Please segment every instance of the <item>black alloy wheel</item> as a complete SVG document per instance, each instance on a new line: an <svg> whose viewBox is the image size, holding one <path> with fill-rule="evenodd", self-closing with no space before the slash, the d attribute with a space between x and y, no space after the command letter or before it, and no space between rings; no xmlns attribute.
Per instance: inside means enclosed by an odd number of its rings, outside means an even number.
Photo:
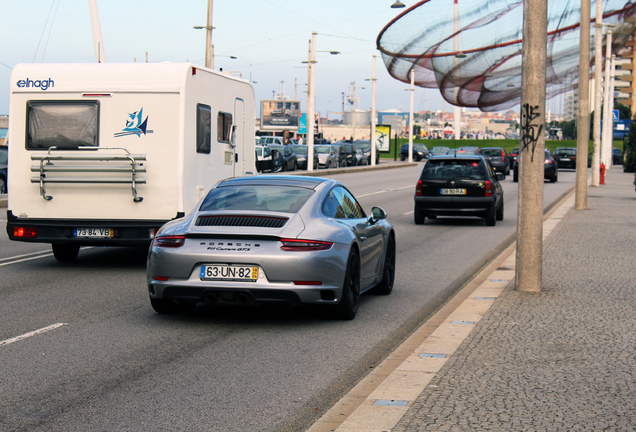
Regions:
<svg viewBox="0 0 636 432"><path fill-rule="evenodd" d="M388 239L387 243L385 260L384 264L383 277L381 281L373 290L373 294L384 295L388 295L392 293L395 277L396 248L395 237L391 234Z"/></svg>
<svg viewBox="0 0 636 432"><path fill-rule="evenodd" d="M356 315L359 307L360 293L360 260L357 251L352 249L350 252L347 264L347 268L343 285L342 297L338 305L334 306L334 313L335 317L341 320L352 320Z"/></svg>

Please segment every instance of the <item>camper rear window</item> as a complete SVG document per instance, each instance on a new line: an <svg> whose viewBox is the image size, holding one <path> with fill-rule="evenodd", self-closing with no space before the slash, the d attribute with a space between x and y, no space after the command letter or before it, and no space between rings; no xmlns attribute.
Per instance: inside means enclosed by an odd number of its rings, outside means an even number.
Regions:
<svg viewBox="0 0 636 432"><path fill-rule="evenodd" d="M232 122L232 115L228 113L220 112L219 111L217 121L217 138L218 142L230 143Z"/></svg>
<svg viewBox="0 0 636 432"><path fill-rule="evenodd" d="M77 148L81 146L98 146L99 126L99 101L28 101L27 106L27 120L26 149L33 150L46 149L51 147L64 148Z"/></svg>
<svg viewBox="0 0 636 432"><path fill-rule="evenodd" d="M199 104L197 106L197 115L196 148L197 153L209 154L211 147L211 107L207 105Z"/></svg>

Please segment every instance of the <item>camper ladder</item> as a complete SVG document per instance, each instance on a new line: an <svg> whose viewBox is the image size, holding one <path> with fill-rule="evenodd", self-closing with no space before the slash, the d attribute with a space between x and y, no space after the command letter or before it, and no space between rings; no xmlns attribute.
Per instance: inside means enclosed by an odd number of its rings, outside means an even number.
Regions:
<svg viewBox="0 0 636 432"><path fill-rule="evenodd" d="M146 170L142 162L146 161L146 155L138 155L129 153L126 149L118 148L78 147L78 151L61 150L56 147L51 147L46 154L33 154L30 159L39 163L31 166L31 172L40 174L31 178L31 183L40 183L40 195L46 200L52 200L52 196L46 194L46 183L96 184L131 184L133 202L141 202L144 198L138 196L136 188L137 184L145 184L147 179L139 174L146 174Z"/></svg>

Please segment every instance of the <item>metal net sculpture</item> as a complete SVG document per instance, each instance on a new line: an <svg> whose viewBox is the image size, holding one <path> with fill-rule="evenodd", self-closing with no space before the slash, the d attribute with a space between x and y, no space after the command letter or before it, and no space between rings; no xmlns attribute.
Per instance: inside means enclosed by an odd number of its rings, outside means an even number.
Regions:
<svg viewBox="0 0 636 432"><path fill-rule="evenodd" d="M395 78L410 84L410 72L414 71L415 84L420 87L439 88L444 99L453 105L479 108L483 111L500 111L519 104L521 95L523 2L519 0L422 0L406 10L389 23L378 35L377 44L389 73ZM546 80L546 95L548 99L577 87L578 79L580 12L580 0L548 0L548 36ZM618 24L613 30L612 52L623 56L634 48L624 46L634 33L634 16L636 12L636 2L623 0L604 0L603 5L603 24ZM591 42L590 71L594 72L594 43ZM592 14L591 25L595 23L596 1L592 0Z"/></svg>

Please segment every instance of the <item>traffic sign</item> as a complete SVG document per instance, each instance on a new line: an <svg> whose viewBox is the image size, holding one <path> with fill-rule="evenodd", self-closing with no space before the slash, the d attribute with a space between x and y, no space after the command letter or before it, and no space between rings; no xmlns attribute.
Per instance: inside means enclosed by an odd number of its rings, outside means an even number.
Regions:
<svg viewBox="0 0 636 432"><path fill-rule="evenodd" d="M619 119L619 110L612 110L612 121L618 121Z"/></svg>

